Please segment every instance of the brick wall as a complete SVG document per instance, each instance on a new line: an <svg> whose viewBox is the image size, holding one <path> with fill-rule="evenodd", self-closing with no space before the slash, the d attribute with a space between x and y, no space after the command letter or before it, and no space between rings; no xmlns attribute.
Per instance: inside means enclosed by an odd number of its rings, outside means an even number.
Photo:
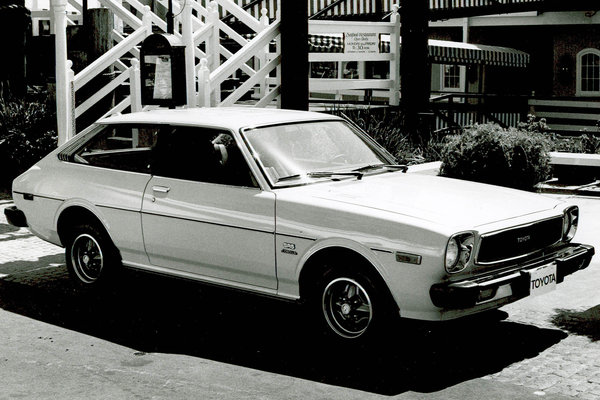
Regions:
<svg viewBox="0 0 600 400"><path fill-rule="evenodd" d="M576 74L577 54L581 51L587 48L591 48L600 49L600 27L592 26L567 26L554 29L554 53L553 57L554 63L553 95L558 96L576 96Z"/></svg>

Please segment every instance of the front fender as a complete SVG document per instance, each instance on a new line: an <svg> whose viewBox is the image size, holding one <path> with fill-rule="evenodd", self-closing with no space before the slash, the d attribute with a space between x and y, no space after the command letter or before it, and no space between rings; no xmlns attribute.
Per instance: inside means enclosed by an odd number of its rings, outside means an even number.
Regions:
<svg viewBox="0 0 600 400"><path fill-rule="evenodd" d="M300 298L300 277L308 263L315 257L325 251L341 249L355 253L357 257L361 257L372 266L375 272L381 277L384 282L388 281L386 270L384 266L374 250L354 240L339 237L316 239L293 237L282 235L277 235L276 241L277 265L277 271L279 283L279 294L286 297L296 298Z"/></svg>

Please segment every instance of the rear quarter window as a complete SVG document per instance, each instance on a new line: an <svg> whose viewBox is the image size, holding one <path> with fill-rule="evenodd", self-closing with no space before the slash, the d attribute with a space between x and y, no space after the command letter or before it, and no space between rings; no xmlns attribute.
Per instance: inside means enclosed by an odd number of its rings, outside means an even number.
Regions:
<svg viewBox="0 0 600 400"><path fill-rule="evenodd" d="M99 167L133 172L150 173L151 149L155 145L159 126L132 125L106 125L98 132L69 155L69 161L77 163Z"/></svg>

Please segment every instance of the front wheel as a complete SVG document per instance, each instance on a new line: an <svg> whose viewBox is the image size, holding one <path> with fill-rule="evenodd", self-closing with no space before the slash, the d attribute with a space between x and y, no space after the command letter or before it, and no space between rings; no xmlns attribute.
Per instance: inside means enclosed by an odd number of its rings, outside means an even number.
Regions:
<svg viewBox="0 0 600 400"><path fill-rule="evenodd" d="M91 287L98 286L109 277L119 260L118 253L112 242L104 230L92 224L83 224L74 228L66 247L65 252L66 260L68 269L71 276L79 285L86 287Z"/></svg>
<svg viewBox="0 0 600 400"><path fill-rule="evenodd" d="M385 336L390 333L393 328L393 322L398 319L397 309L386 288L381 287L365 273L357 271L343 271L338 269L327 271L317 285L317 292L314 296L313 302L318 302L318 311L321 315L325 331L338 339L346 340L363 339L376 336Z"/></svg>

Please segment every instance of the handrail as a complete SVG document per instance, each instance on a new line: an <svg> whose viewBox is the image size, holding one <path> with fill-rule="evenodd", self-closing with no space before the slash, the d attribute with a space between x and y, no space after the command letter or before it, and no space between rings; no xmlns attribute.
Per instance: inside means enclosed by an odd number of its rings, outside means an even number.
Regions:
<svg viewBox="0 0 600 400"><path fill-rule="evenodd" d="M122 20L128 25L134 29L138 29L143 25L142 21L129 11L120 4L114 0L99 0L101 4L110 9L116 16Z"/></svg>
<svg viewBox="0 0 600 400"><path fill-rule="evenodd" d="M81 3L80 3L76 0L68 0L68 3L73 7L81 14L83 14L83 7Z"/></svg>
<svg viewBox="0 0 600 400"><path fill-rule="evenodd" d="M130 68L121 73L93 95L81 104L75 108L75 117L79 117L81 115L99 101L110 93L120 85L130 78L131 74L131 68Z"/></svg>
<svg viewBox="0 0 600 400"><path fill-rule="evenodd" d="M228 106L232 105L244 95L248 91L262 80L266 78L271 71L276 68L280 61L281 56L279 54L274 58L247 80L224 100L221 102L221 106Z"/></svg>
<svg viewBox="0 0 600 400"><path fill-rule="evenodd" d="M117 44L125 40L125 37L122 35L117 30L113 29L111 33L112 33L111 38L112 36L113 41L117 43ZM136 47L132 47L130 51L131 55L134 57L138 59L140 58L140 50Z"/></svg>
<svg viewBox="0 0 600 400"><path fill-rule="evenodd" d="M247 10L253 7L258 4L262 3L263 0L253 0L249 3L244 5L242 5L242 9L247 12ZM231 14L227 14L229 15L226 15L219 20L224 21L228 19L234 18L235 16Z"/></svg>
<svg viewBox="0 0 600 400"><path fill-rule="evenodd" d="M262 47L266 46L279 35L280 22L277 21L259 33L244 47L216 69L210 73L210 80L214 85L218 85L223 82L226 78L234 73L238 69L240 64L256 54L256 51Z"/></svg>
<svg viewBox="0 0 600 400"><path fill-rule="evenodd" d="M221 31L225 33L232 39L242 46L246 45L249 42L245 38L238 33L232 28L223 22L222 21L218 21L218 26Z"/></svg>
<svg viewBox="0 0 600 400"><path fill-rule="evenodd" d="M265 107L281 94L281 86L277 86L270 91L260 99L256 105L256 107L260 108Z"/></svg>
<svg viewBox="0 0 600 400"><path fill-rule="evenodd" d="M147 31L145 27L141 27L135 31L122 41L78 73L74 78L73 82L75 90L79 89L104 70L125 54L129 52L131 48L141 42L147 36Z"/></svg>
<svg viewBox="0 0 600 400"><path fill-rule="evenodd" d="M102 116L100 119L114 114L123 112L128 107L131 105L131 97L129 96L125 98L111 109L104 114Z"/></svg>
<svg viewBox="0 0 600 400"><path fill-rule="evenodd" d="M227 11L237 18L240 21L256 32L260 32L263 28L259 20L258 20L246 12L244 9L233 2L225 0L216 0L217 3ZM283 0L286 1L291 1L289 0Z"/></svg>
<svg viewBox="0 0 600 400"><path fill-rule="evenodd" d="M246 63L242 63L239 68L248 75L251 76L257 72ZM220 46L220 53L227 59L231 58L234 55L228 49L221 45ZM197 70L199 70L201 66L200 62L197 66Z"/></svg>
<svg viewBox="0 0 600 400"><path fill-rule="evenodd" d="M337 0L332 3L326 6L308 18L310 20L317 18L326 13L337 6L345 2L347 0Z"/></svg>

